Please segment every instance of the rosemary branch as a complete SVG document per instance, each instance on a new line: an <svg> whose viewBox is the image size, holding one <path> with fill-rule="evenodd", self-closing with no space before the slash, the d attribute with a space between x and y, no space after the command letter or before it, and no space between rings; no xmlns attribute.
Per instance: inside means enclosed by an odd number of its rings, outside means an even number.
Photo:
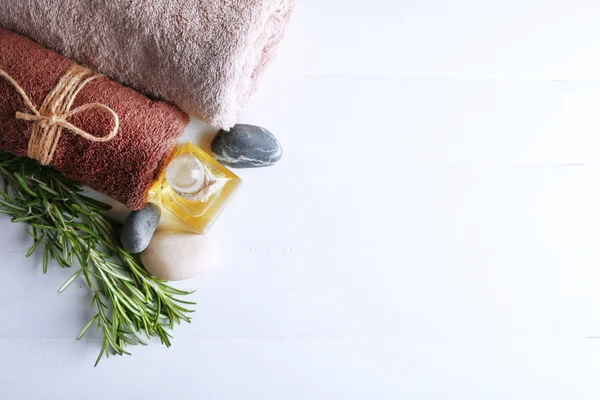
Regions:
<svg viewBox="0 0 600 400"><path fill-rule="evenodd" d="M49 263L54 261L63 268L79 264L79 269L59 288L59 293L65 291L82 274L93 293L91 305L97 312L84 326L76 340L81 339L94 324L103 334L103 343L95 365L106 355L113 353L118 355L131 354L125 350L127 345L146 344L144 338L158 337L163 345L169 347L171 336L168 331L181 322L190 322L189 314L193 312L183 306L195 304L179 298L190 293L172 287L152 276L142 266L138 258L121 248L119 237L120 225L102 214L111 207L82 194L82 186L69 180L51 168L43 167L36 161L0 152L0 177L4 187L0 189L0 213L12 216L12 222L23 222L30 226L27 231L34 242L26 257L31 256L40 246L43 251L43 273L47 272Z"/></svg>

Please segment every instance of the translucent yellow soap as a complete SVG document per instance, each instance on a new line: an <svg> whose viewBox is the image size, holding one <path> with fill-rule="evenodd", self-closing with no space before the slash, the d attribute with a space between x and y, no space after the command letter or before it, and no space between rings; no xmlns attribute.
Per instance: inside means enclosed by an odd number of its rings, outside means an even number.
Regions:
<svg viewBox="0 0 600 400"><path fill-rule="evenodd" d="M196 232L203 234L207 232L241 185L242 180L208 154L192 143L188 142L177 151L167 167L153 187L149 190L149 201L157 203L170 211Z"/></svg>

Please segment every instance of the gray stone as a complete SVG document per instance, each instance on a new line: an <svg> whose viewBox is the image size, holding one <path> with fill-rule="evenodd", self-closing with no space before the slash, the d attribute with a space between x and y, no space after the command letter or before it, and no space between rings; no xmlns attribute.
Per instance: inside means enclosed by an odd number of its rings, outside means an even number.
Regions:
<svg viewBox="0 0 600 400"><path fill-rule="evenodd" d="M147 207L141 210L131 212L125 222L121 234L121 245L128 251L135 254L140 253L147 248L152 238L160 220L161 212L161 208L156 204L150 203Z"/></svg>
<svg viewBox="0 0 600 400"><path fill-rule="evenodd" d="M274 164L282 158L282 149L280 144L273 134L264 128L257 126L241 124L236 124L229 132L221 130L212 142L212 150L217 160L227 166L235 168L252 168L269 166Z"/></svg>

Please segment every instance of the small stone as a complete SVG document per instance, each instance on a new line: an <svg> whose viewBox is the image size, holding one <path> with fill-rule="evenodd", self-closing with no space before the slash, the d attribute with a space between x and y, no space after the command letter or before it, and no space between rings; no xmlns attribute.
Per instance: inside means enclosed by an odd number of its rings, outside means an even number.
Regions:
<svg viewBox="0 0 600 400"><path fill-rule="evenodd" d="M128 251L135 254L142 252L149 244L158 225L161 215L161 207L151 202L147 207L141 210L131 212L124 223L121 235L121 245Z"/></svg>
<svg viewBox="0 0 600 400"><path fill-rule="evenodd" d="M147 248L141 255L142 262L147 271L160 279L170 281L175 281L187 279L194 277L213 268L216 263L216 252L210 240L206 236L185 232L159 231L154 236L150 244Z"/></svg>
<svg viewBox="0 0 600 400"><path fill-rule="evenodd" d="M242 124L237 124L228 131L221 130L212 142L212 150L217 160L227 166L235 168L252 168L269 166L274 164L282 158L282 149L280 144L273 134L264 128L257 126Z"/></svg>

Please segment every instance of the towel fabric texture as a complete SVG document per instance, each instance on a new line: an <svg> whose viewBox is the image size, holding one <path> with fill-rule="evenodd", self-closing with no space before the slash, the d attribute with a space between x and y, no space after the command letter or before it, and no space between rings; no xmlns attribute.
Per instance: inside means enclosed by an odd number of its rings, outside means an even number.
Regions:
<svg viewBox="0 0 600 400"><path fill-rule="evenodd" d="M142 209L147 203L147 192L165 167L176 145L176 140L190 120L187 115L171 104L150 99L105 77L101 77L88 83L76 97L73 108L92 103L101 103L111 108L118 114L120 121L118 133L114 139L105 143L93 142L64 129L55 154L50 165L69 178L99 191L123 203L133 209ZM37 108L74 62L38 45L26 38L8 30L0 28L0 65L21 87ZM0 149L21 156L26 156L33 123L15 118L16 112L31 113L14 87L0 77ZM112 116L98 109L90 109L70 118L68 122L96 137L106 136L114 126Z"/></svg>
<svg viewBox="0 0 600 400"><path fill-rule="evenodd" d="M241 108L255 89L262 71L271 58L287 24L294 4L294 0L44 0L0 0L0 25L22 34L88 67L151 96L172 101L186 111L219 128L228 129L235 124Z"/></svg>

